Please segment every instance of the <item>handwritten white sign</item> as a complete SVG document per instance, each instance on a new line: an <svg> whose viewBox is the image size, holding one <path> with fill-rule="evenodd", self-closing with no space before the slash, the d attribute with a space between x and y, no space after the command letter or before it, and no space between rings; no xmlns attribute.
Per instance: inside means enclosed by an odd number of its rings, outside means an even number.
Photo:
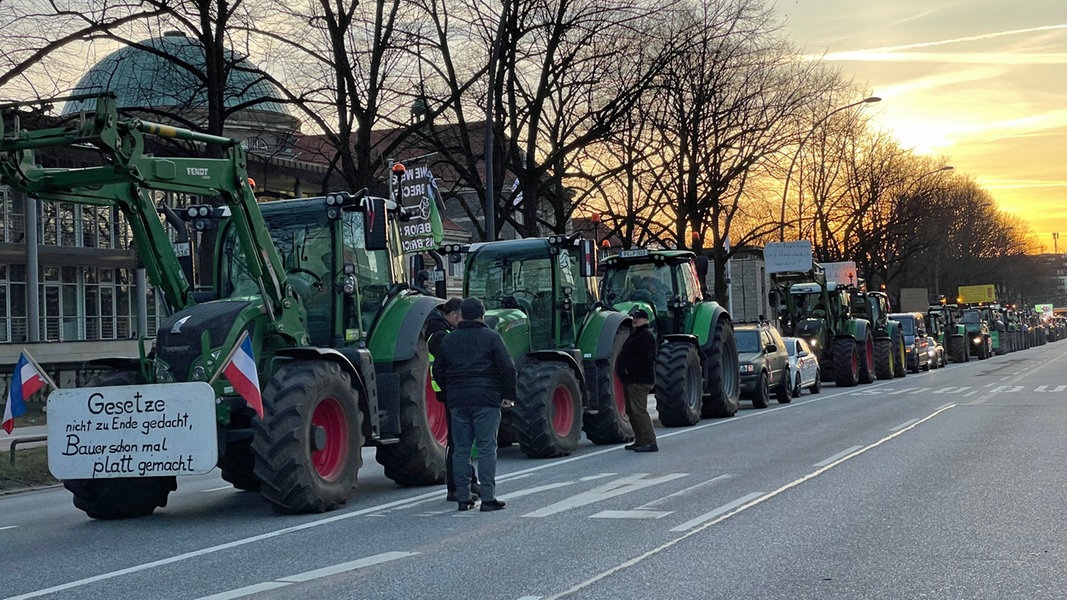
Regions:
<svg viewBox="0 0 1067 600"><path fill-rule="evenodd" d="M211 470L217 463L217 444L215 394L211 386L202 382L63 389L54 390L48 397L48 470L58 479L78 479L183 475L203 474Z"/></svg>
<svg viewBox="0 0 1067 600"><path fill-rule="evenodd" d="M843 285L858 285L857 271L855 262L851 261L823 263L825 278L827 282L834 282Z"/></svg>
<svg viewBox="0 0 1067 600"><path fill-rule="evenodd" d="M806 272L812 270L813 251L811 242L806 240L787 242L769 242L764 249L764 257L766 272L770 274L788 272Z"/></svg>

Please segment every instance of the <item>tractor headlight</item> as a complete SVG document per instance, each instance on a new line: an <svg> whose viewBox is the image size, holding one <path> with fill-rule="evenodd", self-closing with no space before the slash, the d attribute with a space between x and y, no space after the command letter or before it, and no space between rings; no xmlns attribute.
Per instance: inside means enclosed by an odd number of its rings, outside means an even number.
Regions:
<svg viewBox="0 0 1067 600"><path fill-rule="evenodd" d="M171 383L175 382L174 376L169 366L161 361L157 359L154 364L154 371L156 383Z"/></svg>
<svg viewBox="0 0 1067 600"><path fill-rule="evenodd" d="M206 369L202 365L198 365L193 368L190 376L192 381L207 381L207 376Z"/></svg>
<svg viewBox="0 0 1067 600"><path fill-rule="evenodd" d="M971 340L974 344L978 344L982 342L982 338L980 337L975 337Z"/></svg>

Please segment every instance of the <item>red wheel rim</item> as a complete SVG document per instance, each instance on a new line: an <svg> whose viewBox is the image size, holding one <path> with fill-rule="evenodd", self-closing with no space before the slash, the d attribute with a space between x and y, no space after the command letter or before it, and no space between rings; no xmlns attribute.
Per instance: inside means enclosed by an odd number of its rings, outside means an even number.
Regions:
<svg viewBox="0 0 1067 600"><path fill-rule="evenodd" d="M446 413L447 407L441 402L437 401L437 394L433 387L433 382L428 370L426 378L425 405L425 410L431 435L436 442L443 447L446 444L448 431Z"/></svg>
<svg viewBox="0 0 1067 600"><path fill-rule="evenodd" d="M348 423L343 408L336 398L329 397L324 399L316 406L311 419L312 428L321 427L325 433L325 443L323 448L312 452L311 458L313 466L319 476L326 480L331 481L338 477L347 463L348 439Z"/></svg>
<svg viewBox="0 0 1067 600"><path fill-rule="evenodd" d="M573 397L569 389L565 386L556 386L552 396L553 419L552 421L553 427L557 434L564 437L569 435L572 429L574 423L573 406Z"/></svg>

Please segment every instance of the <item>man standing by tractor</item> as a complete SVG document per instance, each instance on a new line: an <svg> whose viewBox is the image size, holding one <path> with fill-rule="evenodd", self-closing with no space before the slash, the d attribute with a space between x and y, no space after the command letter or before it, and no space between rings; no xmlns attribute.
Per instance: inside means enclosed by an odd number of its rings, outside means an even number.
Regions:
<svg viewBox="0 0 1067 600"><path fill-rule="evenodd" d="M472 448L476 445L478 452L477 466L482 500L481 511L503 510L505 503L496 499L495 482L497 435L501 420L502 402L516 398L517 371L500 335L484 323L485 307L479 299L470 296L461 302L461 320L455 331L444 337L440 355L436 357L437 378L446 396L455 447L452 459L453 481L459 511L471 510L475 503L470 494L471 477L468 469Z"/></svg>
<svg viewBox="0 0 1067 600"><path fill-rule="evenodd" d="M428 342L428 349L432 358L440 354L445 336L455 328L461 320L461 299L457 297L452 297L432 311L427 320L426 331ZM446 450L446 501L457 501L454 484L453 471L453 457L455 448L451 418L451 413L446 409L445 414L447 431ZM480 491L474 466L470 463L471 491L472 499L476 499ZM446 404L446 397L435 377L432 385L438 401Z"/></svg>
<svg viewBox="0 0 1067 600"><path fill-rule="evenodd" d="M635 307L629 314L633 321L634 329L623 345L616 363L616 371L625 388L626 410L635 435L635 442L624 447L635 452L657 452L658 448L653 425L647 408L648 398L655 381L655 368L657 352L657 342L649 327L649 315L645 309Z"/></svg>

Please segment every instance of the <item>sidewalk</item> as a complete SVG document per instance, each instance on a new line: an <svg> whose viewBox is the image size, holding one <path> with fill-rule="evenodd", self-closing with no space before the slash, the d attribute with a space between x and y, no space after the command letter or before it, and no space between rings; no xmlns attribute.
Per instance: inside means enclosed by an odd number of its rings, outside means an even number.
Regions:
<svg viewBox="0 0 1067 600"><path fill-rule="evenodd" d="M10 434L0 428L0 453L6 453L10 451L12 441L19 439L39 436L43 436L47 434L47 426L16 426ZM43 441L37 441L33 442L25 442L17 444L16 450L33 447L41 447L47 444Z"/></svg>

